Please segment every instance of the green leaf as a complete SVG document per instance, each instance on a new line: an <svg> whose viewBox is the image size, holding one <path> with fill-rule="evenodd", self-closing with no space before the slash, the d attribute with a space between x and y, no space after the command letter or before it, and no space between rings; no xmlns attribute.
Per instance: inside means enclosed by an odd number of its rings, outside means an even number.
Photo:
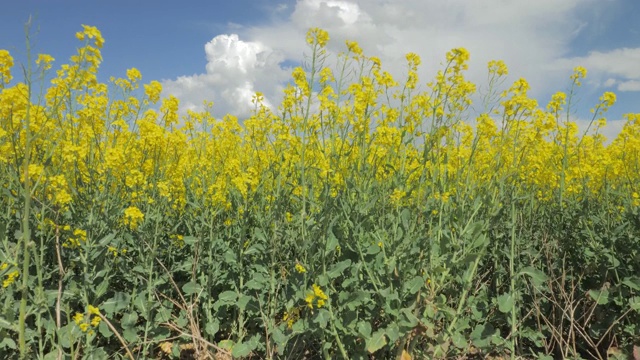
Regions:
<svg viewBox="0 0 640 360"><path fill-rule="evenodd" d="M371 335L372 328L370 322L366 321L362 321L358 323L357 328L358 333L365 339L370 337Z"/></svg>
<svg viewBox="0 0 640 360"><path fill-rule="evenodd" d="M406 230L410 230L409 226L409 222L411 214L409 210L406 208L404 209L403 209L400 215L400 218L402 223L402 227Z"/></svg>
<svg viewBox="0 0 640 360"><path fill-rule="evenodd" d="M403 328L414 328L418 324L420 320L415 316L410 308L405 308L399 311L402 316L402 317L399 318L401 319L399 323Z"/></svg>
<svg viewBox="0 0 640 360"><path fill-rule="evenodd" d="M354 310L361 305L366 302L371 300L371 294L368 292L362 290L358 290L348 294L348 297L344 304L348 310ZM341 292L340 295L346 294L345 292Z"/></svg>
<svg viewBox="0 0 640 360"><path fill-rule="evenodd" d="M96 287L95 292L95 297L98 298L99 298L104 295L107 291L109 287L110 283L109 278L106 278Z"/></svg>
<svg viewBox="0 0 640 360"><path fill-rule="evenodd" d="M629 304L631 309L636 311L640 312L640 297L636 296L629 298Z"/></svg>
<svg viewBox="0 0 640 360"><path fill-rule="evenodd" d="M399 327L397 323L393 322L394 323L389 324L385 331L385 333L388 337L390 342L394 343L399 339L400 335L400 331Z"/></svg>
<svg viewBox="0 0 640 360"><path fill-rule="evenodd" d="M325 329L330 319L330 313L325 309L319 309L318 313L317 314L313 320L313 322L318 324L320 328Z"/></svg>
<svg viewBox="0 0 640 360"><path fill-rule="evenodd" d="M257 243L252 245L243 252L243 255L247 256L260 253L264 253L265 250L264 245L260 244L261 243Z"/></svg>
<svg viewBox="0 0 640 360"><path fill-rule="evenodd" d="M233 340L221 340L218 344L219 347L228 351L232 351L231 350L234 346L234 344Z"/></svg>
<svg viewBox="0 0 640 360"><path fill-rule="evenodd" d="M130 305L130 295L126 293L120 292L116 292L113 297L106 301L101 304L100 309L104 311L107 315L111 316L116 313Z"/></svg>
<svg viewBox="0 0 640 360"><path fill-rule="evenodd" d="M405 283L403 287L404 292L409 295L413 295L417 294L425 283L424 277L420 276L415 276L413 279L408 282Z"/></svg>
<svg viewBox="0 0 640 360"><path fill-rule="evenodd" d="M231 352L233 357L235 358L240 357L244 357L248 356L251 352L252 348L249 343L239 343L235 345L234 345Z"/></svg>
<svg viewBox="0 0 640 360"><path fill-rule="evenodd" d="M136 325L138 319L138 315L137 312L133 311L124 315L121 321L121 326L124 328L128 328L132 327Z"/></svg>
<svg viewBox="0 0 640 360"><path fill-rule="evenodd" d="M371 337L366 340L366 348L369 353L373 353L377 351L383 347L387 344L387 338L386 338L384 330L378 330Z"/></svg>
<svg viewBox="0 0 640 360"><path fill-rule="evenodd" d="M271 338L279 347L282 346L286 345L289 339L289 336L285 335L278 327L274 327L272 332L271 334Z"/></svg>
<svg viewBox="0 0 640 360"><path fill-rule="evenodd" d="M327 277L330 279L334 279L340 276L344 271L346 269L350 266L351 266L351 261L352 260L348 259L337 263L333 266L327 271Z"/></svg>
<svg viewBox="0 0 640 360"><path fill-rule="evenodd" d="M470 334L470 339L475 346L479 348L483 348L488 346L491 338L494 334L495 330L491 324L478 324Z"/></svg>
<svg viewBox="0 0 640 360"><path fill-rule="evenodd" d="M108 338L112 336L113 334L111 330L108 326L104 321L101 321L98 327L98 330L101 335L106 338Z"/></svg>
<svg viewBox="0 0 640 360"><path fill-rule="evenodd" d="M632 276L632 277L625 277L621 283L634 290L639 291L640 291L640 278Z"/></svg>
<svg viewBox="0 0 640 360"><path fill-rule="evenodd" d="M99 245L102 247L104 247L111 243L111 242L115 237L115 233L112 233L105 236L99 241Z"/></svg>
<svg viewBox="0 0 640 360"><path fill-rule="evenodd" d="M381 249L377 244L373 244L368 247L367 252L368 255L374 255L379 253Z"/></svg>
<svg viewBox="0 0 640 360"><path fill-rule="evenodd" d="M327 234L325 247L325 251L328 255L335 251L336 247L340 244L337 238L331 229L327 232Z"/></svg>
<svg viewBox="0 0 640 360"><path fill-rule="evenodd" d="M147 300L146 291L145 294L140 294L134 298L133 303L133 304L138 311L142 314L146 314L148 312L148 308L149 304L148 305Z"/></svg>
<svg viewBox="0 0 640 360"><path fill-rule="evenodd" d="M196 283L192 281L188 282L182 286L182 289L185 295L190 295L201 292L201 287Z"/></svg>
<svg viewBox="0 0 640 360"><path fill-rule="evenodd" d="M126 343L133 343L137 342L138 338L137 331L135 328L125 328L123 332L122 333L123 338L128 342Z"/></svg>
<svg viewBox="0 0 640 360"><path fill-rule="evenodd" d="M251 299L251 297L243 294L241 294L238 299L237 302L237 307L241 310L245 310L247 306L247 305Z"/></svg>
<svg viewBox="0 0 640 360"><path fill-rule="evenodd" d="M17 347L16 343L15 342L12 338L8 337L5 337L0 344L0 348L7 348L15 350Z"/></svg>
<svg viewBox="0 0 640 360"><path fill-rule="evenodd" d="M157 313L155 318L156 323L165 322L169 321L171 317L171 309L166 307L163 307L159 309L158 308Z"/></svg>
<svg viewBox="0 0 640 360"><path fill-rule="evenodd" d="M184 236L183 239L184 244L186 245L190 245L190 246L195 244L198 240L199 239L193 236Z"/></svg>
<svg viewBox="0 0 640 360"><path fill-rule="evenodd" d="M520 270L517 274L517 276L522 276L526 275L530 277L532 282L535 286L540 286L546 282L548 278L546 274L540 270L530 266L529 266Z"/></svg>
<svg viewBox="0 0 640 360"><path fill-rule="evenodd" d="M216 335L218 333L219 329L219 322L217 321L212 321L214 322L209 322L205 327L205 332L212 337Z"/></svg>
<svg viewBox="0 0 640 360"><path fill-rule="evenodd" d="M236 301L237 297L238 299L238 294L234 291L225 291L221 293L220 293L218 297L218 301L226 303L230 303Z"/></svg>
<svg viewBox="0 0 640 360"><path fill-rule="evenodd" d="M599 305L604 305L608 303L609 301L609 292L606 288L601 290L589 290L588 295Z"/></svg>
<svg viewBox="0 0 640 360"><path fill-rule="evenodd" d="M250 290L257 290L264 289L266 284L268 280L265 276L259 273L255 273L252 279L248 281L248 282L244 284L245 288L249 289Z"/></svg>
<svg viewBox="0 0 640 360"><path fill-rule="evenodd" d="M8 321L2 317L0 317L0 328L11 330L17 329L17 327L13 324Z"/></svg>
<svg viewBox="0 0 640 360"><path fill-rule="evenodd" d="M462 349L467 348L468 344L465 338L461 333L456 331L452 336L452 341L455 346L459 349Z"/></svg>
<svg viewBox="0 0 640 360"><path fill-rule="evenodd" d="M499 310L503 313L509 313L512 309L514 305L514 299L512 295L513 294L508 293L507 294L503 294L501 295L497 298Z"/></svg>

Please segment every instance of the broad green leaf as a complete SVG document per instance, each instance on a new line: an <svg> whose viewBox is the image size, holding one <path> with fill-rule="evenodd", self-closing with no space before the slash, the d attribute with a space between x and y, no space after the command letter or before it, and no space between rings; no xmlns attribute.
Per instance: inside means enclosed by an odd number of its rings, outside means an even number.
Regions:
<svg viewBox="0 0 640 360"><path fill-rule="evenodd" d="M108 326L104 321L101 321L98 327L98 330L101 335L106 338L108 338L112 336L113 334L111 330Z"/></svg>
<svg viewBox="0 0 640 360"><path fill-rule="evenodd" d="M125 328L123 332L122 333L123 338L128 342L126 343L134 343L138 341L138 337L137 332L135 328Z"/></svg>
<svg viewBox="0 0 640 360"><path fill-rule="evenodd" d="M260 244L261 243L257 243L252 245L243 252L243 255L247 256L255 254L262 253L265 251L264 245Z"/></svg>
<svg viewBox="0 0 640 360"><path fill-rule="evenodd" d="M368 247L367 252L368 255L374 255L379 253L381 249L377 244L373 244Z"/></svg>
<svg viewBox="0 0 640 360"><path fill-rule="evenodd" d="M320 328L324 329L328 326L327 325L330 320L330 316L329 312L325 309L319 309L317 315L314 317L313 322L318 324Z"/></svg>
<svg viewBox="0 0 640 360"><path fill-rule="evenodd" d="M412 310L409 308L405 308L401 310L400 311L401 316L400 318L401 320L399 324L400 325L404 328L414 328L419 323L419 319L414 315Z"/></svg>
<svg viewBox="0 0 640 360"><path fill-rule="evenodd" d="M252 348L249 343L239 343L235 345L234 345L231 352L233 357L235 358L248 356L251 352Z"/></svg>
<svg viewBox="0 0 640 360"><path fill-rule="evenodd" d="M205 332L212 337L216 335L218 333L219 329L219 322L217 321L212 321L214 322L209 322L205 327Z"/></svg>
<svg viewBox="0 0 640 360"><path fill-rule="evenodd" d="M198 293L201 291L201 287L196 283L192 281L188 282L182 286L182 290L185 296L186 295L187 296Z"/></svg>
<svg viewBox="0 0 640 360"><path fill-rule="evenodd" d="M278 327L274 328L271 334L271 339L280 347L284 347L288 341L289 337L283 333Z"/></svg>
<svg viewBox="0 0 640 360"><path fill-rule="evenodd" d="M133 304L138 311L142 314L144 314L148 312L149 303L148 305L147 300L146 294L141 294L135 297L133 301Z"/></svg>
<svg viewBox="0 0 640 360"><path fill-rule="evenodd" d="M171 309L166 307L161 307L161 308L157 310L156 317L156 322L160 323L161 322L166 322L170 320L171 318Z"/></svg>
<svg viewBox="0 0 640 360"><path fill-rule="evenodd" d="M452 341L455 346L459 349L464 349L468 347L468 346L467 342L465 338L460 332L456 331L452 336Z"/></svg>
<svg viewBox="0 0 640 360"><path fill-rule="evenodd" d="M497 299L499 310L503 313L510 313L514 305L514 299L512 295L513 294L508 293L500 295Z"/></svg>
<svg viewBox="0 0 640 360"><path fill-rule="evenodd" d="M609 301L609 292L606 288L601 290L589 290L589 296L599 305L604 305L608 303Z"/></svg>
<svg viewBox="0 0 640 360"><path fill-rule="evenodd" d="M387 339L384 330L378 330L371 337L366 340L366 348L369 353L373 353L377 351L383 347L387 344Z"/></svg>
<svg viewBox="0 0 640 360"><path fill-rule="evenodd" d="M491 338L494 334L495 330L492 325L488 324L478 324L470 334L470 339L475 346L479 348L483 348L488 346Z"/></svg>
<svg viewBox="0 0 640 360"><path fill-rule="evenodd" d="M245 288L249 289L250 290L257 290L264 289L265 287L265 283L263 275L262 278L255 277L250 280L246 283L244 284Z"/></svg>
<svg viewBox="0 0 640 360"><path fill-rule="evenodd" d="M415 276L413 279L403 284L405 294L414 295L419 292L425 283L424 277L420 276Z"/></svg>
<svg viewBox="0 0 640 360"><path fill-rule="evenodd" d="M410 212L406 207L405 209L403 209L400 215L400 218L402 223L402 227L406 230L410 230L409 225L411 213Z"/></svg>
<svg viewBox="0 0 640 360"><path fill-rule="evenodd" d="M99 244L101 247L105 247L110 244L115 237L115 236L114 232L103 237L99 242Z"/></svg>
<svg viewBox="0 0 640 360"><path fill-rule="evenodd" d="M121 325L123 328L127 328L132 327L136 325L138 319L138 315L137 312L133 311L124 315L121 321Z"/></svg>
<svg viewBox="0 0 640 360"><path fill-rule="evenodd" d="M390 342L394 343L399 339L400 335L400 331L399 327L397 323L393 322L394 323L389 324L385 331L385 333L388 337Z"/></svg>
<svg viewBox="0 0 640 360"><path fill-rule="evenodd" d="M190 246L195 244L198 240L199 239L193 236L184 236L183 239L184 244L186 245L190 245Z"/></svg>
<svg viewBox="0 0 640 360"><path fill-rule="evenodd" d="M8 337L5 337L0 344L0 348L7 348L15 350L17 347L16 343L15 342L12 338Z"/></svg>
<svg viewBox="0 0 640 360"><path fill-rule="evenodd" d="M221 293L220 293L218 297L218 301L228 303L234 302L238 297L238 294L234 291L225 291Z"/></svg>
<svg viewBox="0 0 640 360"><path fill-rule="evenodd" d="M232 351L230 350L234 347L234 343L233 340L223 340L218 343L218 345L219 347L228 351Z"/></svg>
<svg viewBox="0 0 640 360"><path fill-rule="evenodd" d="M339 245L339 241L331 229L327 233L326 243L325 248L325 253L330 254L335 251L336 247Z"/></svg>
<svg viewBox="0 0 640 360"><path fill-rule="evenodd" d="M638 296L634 296L629 299L629 304L631 309L636 311L640 312L640 297Z"/></svg>
<svg viewBox="0 0 640 360"><path fill-rule="evenodd" d="M237 306L240 310L244 310L246 309L247 305L251 299L251 297L247 295L241 294L238 299L237 302Z"/></svg>
<svg viewBox="0 0 640 360"><path fill-rule="evenodd" d="M13 324L8 321L2 317L0 317L0 328L11 330L17 329L17 327Z"/></svg>
<svg viewBox="0 0 640 360"><path fill-rule="evenodd" d="M526 267L525 267L518 272L517 275L518 276L522 275L526 275L530 277L532 282L535 286L540 286L544 284L547 280L548 279L547 275L543 272L542 271L530 266Z"/></svg>
<svg viewBox="0 0 640 360"><path fill-rule="evenodd" d="M95 297L98 298L102 297L107 291L109 287L110 283L109 278L105 279L95 288Z"/></svg>
<svg viewBox="0 0 640 360"><path fill-rule="evenodd" d="M110 316L129 306L130 302L130 295L126 293L120 292L116 292L112 298L106 301L101 304L100 309L104 311L108 315Z"/></svg>
<svg viewBox="0 0 640 360"><path fill-rule="evenodd" d="M327 277L330 279L334 279L342 275L346 268L347 269L350 265L351 267L351 261L352 260L349 259L342 261L333 265L327 272Z"/></svg>
<svg viewBox="0 0 640 360"><path fill-rule="evenodd" d="M633 276L629 277L625 277L621 283L634 290L640 291L640 278L638 277Z"/></svg>
<svg viewBox="0 0 640 360"><path fill-rule="evenodd" d="M357 330L360 335L365 338L365 339L370 337L372 329L371 325L369 321L360 321L357 326Z"/></svg>

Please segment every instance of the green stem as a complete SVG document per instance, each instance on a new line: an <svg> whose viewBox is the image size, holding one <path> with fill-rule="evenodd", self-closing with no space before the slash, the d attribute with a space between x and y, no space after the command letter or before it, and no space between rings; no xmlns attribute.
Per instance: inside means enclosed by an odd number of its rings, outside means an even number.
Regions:
<svg viewBox="0 0 640 360"><path fill-rule="evenodd" d="M511 359L515 359L515 347L517 326L516 325L516 293L515 289L516 283L515 266L514 262L515 254L516 230L515 232L516 224L516 216L515 203L516 202L512 201L512 210L511 208L512 216L511 236L510 253L509 265L510 273L510 293L513 298L513 304L511 310L511 324L510 345Z"/></svg>
<svg viewBox="0 0 640 360"><path fill-rule="evenodd" d="M30 130L31 90L31 63L29 34L29 30L31 19L29 19L25 26L27 53L27 68L25 76L25 80L27 87L27 103L25 119L25 136L26 144L23 165L24 183L23 194L25 201L22 222L22 232L21 243L19 247L23 254L22 262L21 285L21 296L19 310L19 322L18 326L19 338L19 350L21 359L27 359L26 332L27 304L29 293L29 280L30 256L29 248L31 244L30 227L29 222L31 207L31 185L29 173L29 165L31 153L31 141L32 135Z"/></svg>

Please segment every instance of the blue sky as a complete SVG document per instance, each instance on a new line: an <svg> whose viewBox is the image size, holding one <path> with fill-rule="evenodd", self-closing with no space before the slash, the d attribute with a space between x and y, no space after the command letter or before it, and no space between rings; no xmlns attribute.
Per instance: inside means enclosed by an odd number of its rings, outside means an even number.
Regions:
<svg viewBox="0 0 640 360"><path fill-rule="evenodd" d="M65 63L79 45L74 36L83 24L98 26L106 40L100 79L123 76L127 68L136 67L142 72L144 82L162 80L166 95L170 93L178 97L185 108L198 109L204 99L214 100L217 116L230 112L242 117L249 113L251 94L256 91L262 91L271 105L278 105L283 84L289 79L292 64L298 64L307 50L304 40L306 29L317 26L328 30L332 38L328 50L335 52L344 51L344 40L357 40L367 54L380 57L384 67L400 79L405 72L404 53L415 52L422 56L421 83L426 83L440 67L446 51L463 45L472 53L468 77L481 86L486 78L486 62L493 59L503 59L510 68L509 82L524 76L532 86L531 94L544 106L554 91L567 89L572 68L578 65L585 66L590 73L578 95L580 100L575 117L582 124L586 124L590 108L604 91L615 91L619 101L608 115L610 122L607 132L614 135L621 126L620 119L623 113L640 111L640 6L638 0L478 0L253 0L176 2L167 0L137 1L22 0L6 2L0 17L0 48L7 49L20 61L24 61L24 23L33 14L34 52L50 53L56 60L55 66Z"/></svg>

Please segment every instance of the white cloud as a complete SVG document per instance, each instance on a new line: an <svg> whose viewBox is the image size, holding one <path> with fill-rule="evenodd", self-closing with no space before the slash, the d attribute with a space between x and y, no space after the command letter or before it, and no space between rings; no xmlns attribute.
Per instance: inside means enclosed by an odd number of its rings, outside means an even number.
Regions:
<svg viewBox="0 0 640 360"><path fill-rule="evenodd" d="M379 57L385 68L402 81L406 72L405 53L416 52L422 59L420 83L423 89L441 67L447 51L456 47L465 47L472 53L468 78L481 86L485 83L487 74L486 65L489 60L503 59L510 68L509 80L503 86L520 77L526 78L531 86L531 96L538 98L540 104L545 104L550 93L567 88L572 67L583 64L592 73L598 74L598 83L628 91L638 90L640 49L622 49L606 53L594 52L583 58L568 57L572 40L591 24L579 15L584 12L606 7L606 3L595 0L548 0L526 1L491 0L476 1L458 0L297 0L290 10L280 5L276 9L281 17L286 10L291 14L271 24L256 26L245 25L233 30L242 36L219 35L206 45L205 50L208 62L204 73L164 82L166 92L175 94L188 106L197 106L205 99L214 99L216 114L231 112L240 117L249 113L252 92L261 91L270 103L276 105L280 102L283 83L289 79L291 70L282 64L303 61L310 51L304 40L307 29L317 26L328 31L331 38L328 48L331 54L345 50L344 40L357 40L366 54Z"/></svg>
<svg viewBox="0 0 640 360"><path fill-rule="evenodd" d="M631 81L627 81L621 82L618 86L618 90L621 91L640 91L640 81L638 80L629 80Z"/></svg>
<svg viewBox="0 0 640 360"><path fill-rule="evenodd" d="M201 110L203 101L211 99L214 103L214 114L220 117L228 113L241 117L248 116L252 107L251 99L257 91L272 94L282 92L283 84L289 77L289 71L280 65L285 59L281 51L269 47L259 42L243 41L236 34L216 36L204 46L207 62L205 73L179 77L174 80L167 80L163 82L164 94L172 94L181 100L181 109ZM273 106L267 98L267 105Z"/></svg>
<svg viewBox="0 0 640 360"><path fill-rule="evenodd" d="M617 91L640 91L640 48L620 48L608 52L592 51L588 55L581 57L574 57L560 60L556 62L562 66L566 66L579 64L589 70L589 78L593 78L595 82L600 83L606 87L617 85Z"/></svg>

